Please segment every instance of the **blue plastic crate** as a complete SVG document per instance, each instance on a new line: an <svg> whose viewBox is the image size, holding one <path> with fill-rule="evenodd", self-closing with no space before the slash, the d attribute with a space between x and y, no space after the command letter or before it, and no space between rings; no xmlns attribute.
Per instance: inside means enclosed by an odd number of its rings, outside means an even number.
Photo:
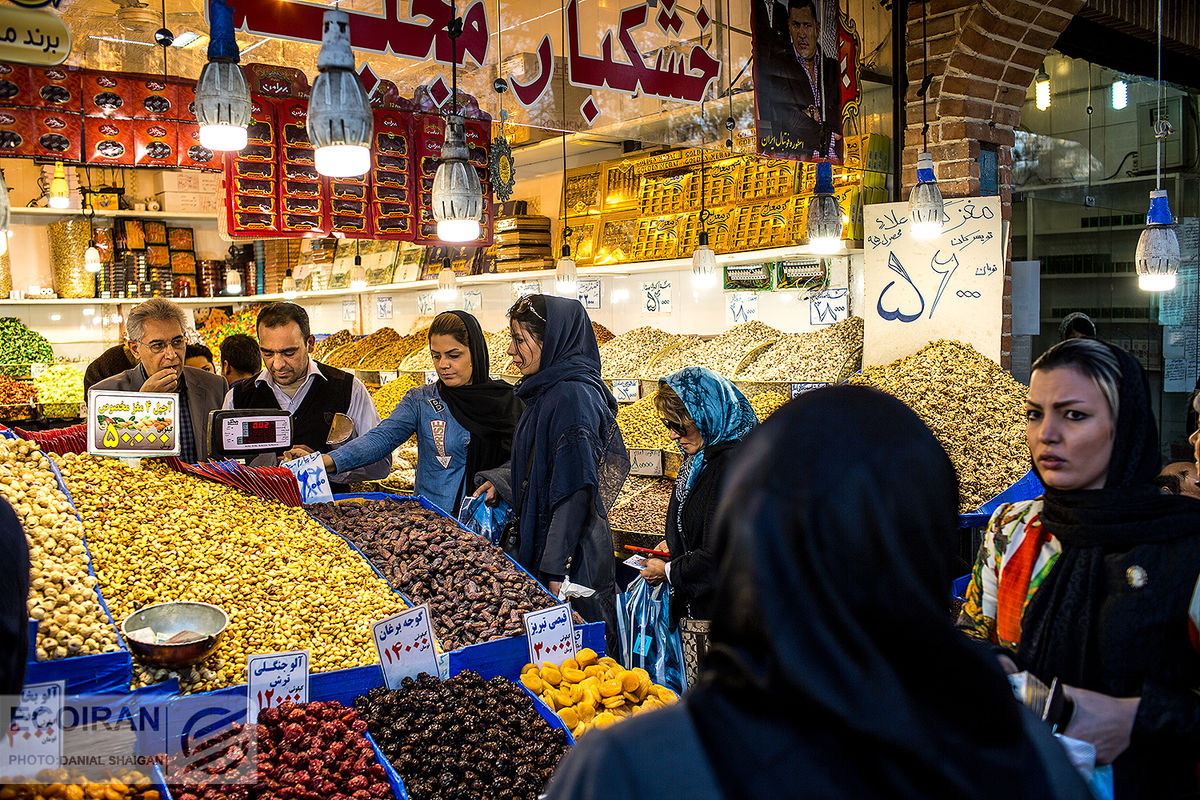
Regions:
<svg viewBox="0 0 1200 800"><path fill-rule="evenodd" d="M955 599L964 600L966 591L972 576L970 573L954 580L952 584L952 595Z"/></svg>
<svg viewBox="0 0 1200 800"><path fill-rule="evenodd" d="M1034 499L1040 496L1044 490L1043 486L1035 472L1031 469L1013 484L974 512L959 515L959 527L976 527L986 525L992 514L1000 505Z"/></svg>

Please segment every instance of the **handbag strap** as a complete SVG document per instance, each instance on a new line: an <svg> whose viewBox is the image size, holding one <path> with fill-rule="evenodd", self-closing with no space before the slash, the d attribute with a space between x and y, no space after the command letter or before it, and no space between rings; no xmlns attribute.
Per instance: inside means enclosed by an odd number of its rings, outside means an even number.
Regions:
<svg viewBox="0 0 1200 800"><path fill-rule="evenodd" d="M510 518L510 523L504 526L499 547L503 550L507 550L509 542L515 530L519 532L520 517L528 487L532 469L533 459L536 447L536 431L528 454L526 472L516 498Z"/></svg>

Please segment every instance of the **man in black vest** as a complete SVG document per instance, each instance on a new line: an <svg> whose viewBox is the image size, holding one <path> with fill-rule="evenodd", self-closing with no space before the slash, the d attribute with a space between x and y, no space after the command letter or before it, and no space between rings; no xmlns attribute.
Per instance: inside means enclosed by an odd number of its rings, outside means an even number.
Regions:
<svg viewBox="0 0 1200 800"><path fill-rule="evenodd" d="M282 409L292 413L293 450L301 452L326 452L331 448L326 444L335 413L346 414L354 423L356 437L379 425L379 417L365 385L350 374L313 360L310 355L316 338L311 334L308 313L297 304L282 302L265 306L257 316L257 335L264 368L255 378L241 381L225 396L224 409ZM365 467L329 477L334 492L346 491L350 482L385 478L390 470L390 458L386 457ZM269 455L255 459L255 466L273 465L275 460Z"/></svg>

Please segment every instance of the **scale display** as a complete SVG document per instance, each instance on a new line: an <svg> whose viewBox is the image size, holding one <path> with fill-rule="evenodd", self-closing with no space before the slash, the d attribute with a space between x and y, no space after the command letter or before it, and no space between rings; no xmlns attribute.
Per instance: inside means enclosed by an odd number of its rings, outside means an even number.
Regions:
<svg viewBox="0 0 1200 800"><path fill-rule="evenodd" d="M290 414L274 410L223 410L212 412L210 428L214 454L239 457L268 452L280 452L290 447L292 442L292 422Z"/></svg>

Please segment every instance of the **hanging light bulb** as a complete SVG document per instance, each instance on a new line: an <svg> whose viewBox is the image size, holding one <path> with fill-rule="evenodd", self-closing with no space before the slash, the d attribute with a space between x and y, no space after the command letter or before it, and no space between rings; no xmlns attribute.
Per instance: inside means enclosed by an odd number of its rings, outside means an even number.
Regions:
<svg viewBox="0 0 1200 800"><path fill-rule="evenodd" d="M225 275L226 289L226 295L240 295L242 292L242 287L240 275L238 271L232 267L228 267Z"/></svg>
<svg viewBox="0 0 1200 800"><path fill-rule="evenodd" d="M432 211L437 223L438 239L450 242L468 242L480 237L480 219L482 207L482 187L476 170L468 161L468 149L465 137L465 122L462 116L453 114L447 118L445 137L438 166L434 178L432 194Z"/></svg>
<svg viewBox="0 0 1200 800"><path fill-rule="evenodd" d="M915 239L935 239L942 232L943 198L935 177L932 157L930 153L924 152L918 155L917 173L918 183L911 190L909 202L909 212L911 232Z"/></svg>
<svg viewBox="0 0 1200 800"><path fill-rule="evenodd" d="M8 237L9 235L8 231L0 231L0 257L6 254L8 250Z"/></svg>
<svg viewBox="0 0 1200 800"><path fill-rule="evenodd" d="M335 8L324 11L322 41L317 62L319 73L312 85L307 121L308 134L315 148L315 167L320 174L335 178L363 175L371 166L370 144L373 128L373 117L366 94L354 69L355 64L349 37L349 15Z"/></svg>
<svg viewBox="0 0 1200 800"><path fill-rule="evenodd" d="M3 175L3 171L0 169L0 255L6 254L8 247L8 232L11 216L11 210L7 187Z"/></svg>
<svg viewBox="0 0 1200 800"><path fill-rule="evenodd" d="M842 246L842 214L839 203L833 194L832 164L828 162L818 162L817 167L816 184L813 196L809 203L806 227L809 245L813 253L825 255L837 252Z"/></svg>
<svg viewBox="0 0 1200 800"><path fill-rule="evenodd" d="M101 269L102 264L99 250L96 247L93 240L86 249L84 255L84 265L87 272L94 273L98 273Z"/></svg>
<svg viewBox="0 0 1200 800"><path fill-rule="evenodd" d="M357 241L356 243L356 253L350 275L350 288L354 291L363 291L367 285L366 272L362 262L361 256L357 251Z"/></svg>
<svg viewBox="0 0 1200 800"><path fill-rule="evenodd" d="M69 204L69 189L62 161L55 162L53 177L50 186L48 202L48 207L58 209L67 209Z"/></svg>
<svg viewBox="0 0 1200 800"><path fill-rule="evenodd" d="M1128 86L1125 80L1115 80L1112 86L1112 108L1115 110L1122 110L1126 108L1128 103Z"/></svg>
<svg viewBox="0 0 1200 800"><path fill-rule="evenodd" d="M438 275L438 287L435 293L435 301L444 303L453 302L458 296L457 277L454 271L451 267L449 259L445 259L441 270Z"/></svg>
<svg viewBox="0 0 1200 800"><path fill-rule="evenodd" d="M1165 190L1157 189L1150 192L1150 207L1147 216L1147 228L1141 233L1136 250L1135 265L1140 290L1153 292L1169 291L1175 288L1177 275L1181 259L1180 246L1173 224L1173 218Z"/></svg>
<svg viewBox="0 0 1200 800"><path fill-rule="evenodd" d="M692 283L694 288L700 290L710 289L717 284L717 270L715 258L715 252L709 245L709 238L706 230L702 230L699 235L698 244L692 255Z"/></svg>
<svg viewBox="0 0 1200 800"><path fill-rule="evenodd" d="M293 275L293 271L288 269L282 281L281 287L284 298L288 300L293 300L298 296L297 287L297 283Z"/></svg>
<svg viewBox="0 0 1200 800"><path fill-rule="evenodd" d="M1051 95L1050 76L1045 72L1044 63L1041 68L1035 79L1035 105L1038 110L1043 111L1049 108L1051 104Z"/></svg>
<svg viewBox="0 0 1200 800"><path fill-rule="evenodd" d="M194 105L196 118L199 124L198 135L201 146L214 151L239 151L247 145L247 127L252 117L252 109L249 88L239 65L240 55L234 35L232 8L223 0L209 0L210 40L207 53L208 59L200 74L196 88Z"/></svg>
<svg viewBox="0 0 1200 800"><path fill-rule="evenodd" d="M572 258L569 244L563 243L562 254L556 265L556 293L561 296L571 297L576 295L578 287L576 262ZM569 227L564 233L564 242L569 234Z"/></svg>

